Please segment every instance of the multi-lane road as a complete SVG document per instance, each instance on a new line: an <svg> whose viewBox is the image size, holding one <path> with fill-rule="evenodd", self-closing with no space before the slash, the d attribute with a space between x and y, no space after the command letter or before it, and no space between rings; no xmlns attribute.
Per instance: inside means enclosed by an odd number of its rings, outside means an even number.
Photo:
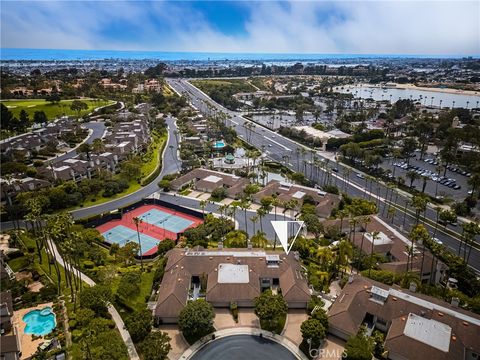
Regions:
<svg viewBox="0 0 480 360"><path fill-rule="evenodd" d="M314 153L300 144L264 127L254 124L254 128L249 128L252 122L242 117L240 113L227 109L212 100L204 93L184 79L168 79L168 84L179 93L185 95L196 109L205 114L210 115L223 113L227 115L227 124L233 127L239 136L243 139L264 152L269 159L283 164L295 172L299 170L315 182L319 179L312 179L312 173L310 164L305 166L305 162L312 162ZM333 183L352 196L368 198L378 203L380 217L391 223L387 216L387 210L390 198L396 203L396 210L393 216L393 225L406 234L416 222L414 209L410 205L410 195L395 190L394 195L390 196L391 191L385 183L376 181L371 185L364 175L342 164L328 159L330 168L338 172L329 171ZM461 245L461 225L454 227L449 227L447 231L441 226L437 226L436 237L441 240L448 250L456 253ZM433 206L428 206L424 218L427 229L433 234L435 230L437 213ZM480 247L477 242L471 252L469 263L471 267L480 272ZM303 155L298 155L297 148L303 148L307 150ZM316 153L315 156L325 161L324 154ZM325 170L320 168L321 173L325 176Z"/></svg>

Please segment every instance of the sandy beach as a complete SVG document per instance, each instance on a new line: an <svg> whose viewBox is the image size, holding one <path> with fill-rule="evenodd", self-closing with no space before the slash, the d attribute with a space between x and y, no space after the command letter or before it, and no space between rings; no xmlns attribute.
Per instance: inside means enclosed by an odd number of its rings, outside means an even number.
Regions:
<svg viewBox="0 0 480 360"><path fill-rule="evenodd" d="M448 88L426 87L420 87L416 86L413 84L396 84L396 88L411 89L423 91L428 91L444 93L463 95L473 95L480 96L480 91L463 90L457 89Z"/></svg>
<svg viewBox="0 0 480 360"><path fill-rule="evenodd" d="M429 87L421 86L417 86L413 84L401 84L389 83L386 88L399 89L406 89L422 91L427 91L443 93L462 95L480 96L480 90L478 91L464 90L448 88ZM361 86L372 88L379 88L382 86L378 85L366 84L361 84Z"/></svg>

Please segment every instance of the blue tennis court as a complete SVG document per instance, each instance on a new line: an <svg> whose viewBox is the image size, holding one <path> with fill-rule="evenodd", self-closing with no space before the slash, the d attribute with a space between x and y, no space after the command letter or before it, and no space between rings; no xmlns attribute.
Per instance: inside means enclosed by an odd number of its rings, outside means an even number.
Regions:
<svg viewBox="0 0 480 360"><path fill-rule="evenodd" d="M128 242L133 242L138 243L138 237L136 231L122 225L118 225L102 233L106 241L111 244L116 243L122 247ZM159 240L145 234L140 233L140 239L142 250L142 255L147 253L154 248L158 247Z"/></svg>
<svg viewBox="0 0 480 360"><path fill-rule="evenodd" d="M179 233L193 224L195 222L182 217L159 210L154 208L146 212L138 217L145 222L167 230L174 233Z"/></svg>

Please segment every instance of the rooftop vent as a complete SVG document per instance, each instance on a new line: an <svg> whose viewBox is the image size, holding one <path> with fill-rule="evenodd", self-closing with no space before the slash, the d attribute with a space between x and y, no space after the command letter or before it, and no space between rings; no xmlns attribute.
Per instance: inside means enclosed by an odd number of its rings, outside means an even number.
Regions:
<svg viewBox="0 0 480 360"><path fill-rule="evenodd" d="M371 300L381 304L384 304L386 300L387 300L389 295L389 291L383 289L375 286L372 286L371 289Z"/></svg>
<svg viewBox="0 0 480 360"><path fill-rule="evenodd" d="M267 266L278 267L280 262L280 259L279 255L267 255L266 258L266 262Z"/></svg>

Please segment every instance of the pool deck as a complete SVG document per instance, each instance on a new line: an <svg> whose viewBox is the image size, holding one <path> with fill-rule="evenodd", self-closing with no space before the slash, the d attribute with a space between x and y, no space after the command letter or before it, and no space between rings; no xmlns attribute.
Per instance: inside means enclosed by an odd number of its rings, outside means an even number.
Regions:
<svg viewBox="0 0 480 360"><path fill-rule="evenodd" d="M29 312L34 310L38 310L42 309L46 307L53 307L53 302L48 303L40 304L34 307L27 308L14 311L14 325L16 328L20 343L21 347L22 355L20 358L21 360L30 358L36 352L38 347L45 341L44 337L39 337L33 341L33 334L25 334L24 331L26 324L22 319Z"/></svg>

